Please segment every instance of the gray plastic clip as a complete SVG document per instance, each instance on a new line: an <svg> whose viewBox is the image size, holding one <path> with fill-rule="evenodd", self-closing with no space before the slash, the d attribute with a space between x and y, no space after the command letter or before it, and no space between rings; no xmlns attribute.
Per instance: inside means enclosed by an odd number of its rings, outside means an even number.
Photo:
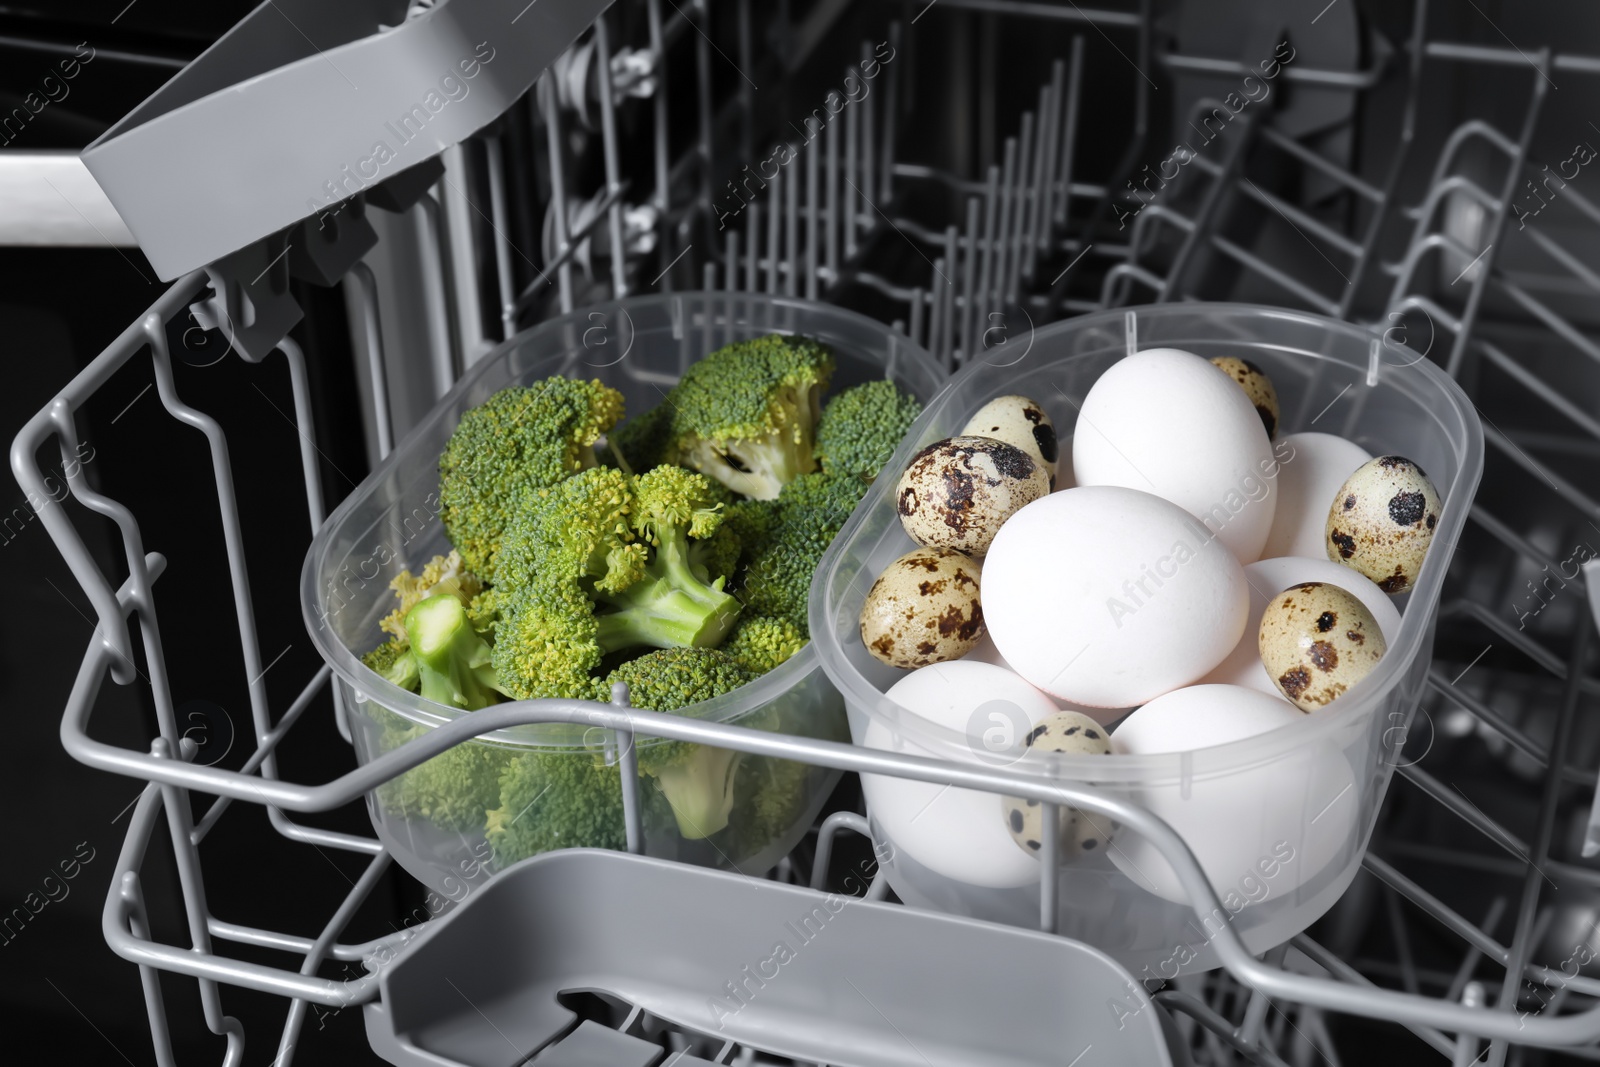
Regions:
<svg viewBox="0 0 1600 1067"><path fill-rule="evenodd" d="M289 291L288 234L281 231L205 267L212 284L212 294L193 303L190 310L200 327L221 331L233 349L250 362L258 362L276 347L304 314Z"/></svg>

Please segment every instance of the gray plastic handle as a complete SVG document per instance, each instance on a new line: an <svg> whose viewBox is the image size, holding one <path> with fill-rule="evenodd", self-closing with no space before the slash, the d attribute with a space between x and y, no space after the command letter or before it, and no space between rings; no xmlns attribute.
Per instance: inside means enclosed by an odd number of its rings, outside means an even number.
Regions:
<svg viewBox="0 0 1600 1067"><path fill-rule="evenodd" d="M320 212L459 143L505 112L557 56L603 13L611 0L447 0L407 21L405 0L268 0L86 149L82 158L164 281L210 263Z"/></svg>

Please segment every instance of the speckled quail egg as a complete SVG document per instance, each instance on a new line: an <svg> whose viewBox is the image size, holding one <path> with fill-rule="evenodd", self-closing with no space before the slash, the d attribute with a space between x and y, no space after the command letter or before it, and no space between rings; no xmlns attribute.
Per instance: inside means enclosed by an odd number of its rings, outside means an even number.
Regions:
<svg viewBox="0 0 1600 1067"><path fill-rule="evenodd" d="M1361 572L1390 595L1409 591L1414 585L1432 541L1441 510L1441 498L1421 467L1403 457L1390 455L1368 461L1347 478L1330 507L1326 525L1327 557Z"/></svg>
<svg viewBox="0 0 1600 1067"><path fill-rule="evenodd" d="M1355 595L1337 586L1320 582L1307 582L1289 588L1272 599L1263 613L1258 635L1260 659L1279 690L1302 711L1313 712L1329 704L1371 671L1386 652L1386 639L1372 613Z"/></svg>
<svg viewBox="0 0 1600 1067"><path fill-rule="evenodd" d="M1022 449L1045 468L1052 491L1056 486L1059 454L1058 443L1053 423L1040 405L1025 396L1010 395L997 398L984 405L967 423L961 431L961 436L980 436L994 438Z"/></svg>
<svg viewBox="0 0 1600 1067"><path fill-rule="evenodd" d="M980 570L974 559L951 549L922 547L911 551L890 564L875 581L863 604L859 624L862 641L872 656L894 667L913 669L962 657L971 651L985 633L980 597Z"/></svg>
<svg viewBox="0 0 1600 1067"><path fill-rule="evenodd" d="M1025 740L1028 748L1038 751L1099 755L1109 754L1111 748L1108 731L1092 718L1076 712L1062 711L1039 720ZM1114 828L1109 818L1062 807L1057 813L1059 846L1057 855L1064 862L1105 849ZM1043 828L1043 808L1039 801L1002 796L1002 813L1011 836L1024 851L1037 856L1042 850Z"/></svg>
<svg viewBox="0 0 1600 1067"><path fill-rule="evenodd" d="M1234 379L1241 387L1259 415L1269 438L1275 438L1280 416L1279 401L1272 381L1260 367L1245 359L1229 356L1212 357L1210 362Z"/></svg>
<svg viewBox="0 0 1600 1067"><path fill-rule="evenodd" d="M931 444L915 455L899 480L896 493L898 515L907 534L924 546L950 548L976 557L985 554L999 529L1013 513L1049 492L1048 476L1043 466L1021 449L991 437L958 436Z"/></svg>

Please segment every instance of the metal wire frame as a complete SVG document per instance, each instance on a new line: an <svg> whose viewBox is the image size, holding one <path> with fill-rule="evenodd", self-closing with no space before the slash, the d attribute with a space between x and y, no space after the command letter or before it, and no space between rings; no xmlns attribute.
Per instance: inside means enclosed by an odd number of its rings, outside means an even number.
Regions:
<svg viewBox="0 0 1600 1067"><path fill-rule="evenodd" d="M1510 50L1425 40L1426 6L1418 3L1411 52L1411 84L1394 161L1381 189L1316 157L1268 126L1253 131L1260 141L1334 180L1374 207L1363 237L1347 237L1283 200L1244 182L1228 192L1269 208L1351 261L1352 275L1342 295L1324 296L1283 268L1217 235L1208 236L1211 249L1279 287L1286 295L1326 314L1349 318L1362 275L1375 267L1394 279L1385 323L1418 309L1447 331L1452 342L1442 362L1459 379L1474 355L1490 363L1599 442L1600 423L1560 391L1474 330L1490 288L1527 313L1550 338L1571 346L1590 359L1600 359L1600 346L1499 268L1499 250L1511 240L1506 225L1513 196L1526 173L1538 170L1527 155L1545 100L1549 71L1557 65L1547 49L1524 56ZM1562 783L1596 784L1593 770L1568 766L1562 758L1579 694L1593 694L1600 684L1585 674L1590 636L1586 611L1566 654L1555 654L1480 605L1459 598L1441 605L1441 620L1464 618L1490 629L1497 641L1516 648L1563 683L1553 738L1537 743L1490 704L1475 697L1436 668L1429 675L1429 686L1453 705L1464 709L1539 766L1547 769L1534 842L1523 842L1420 767L1402 768L1402 775L1509 854L1504 869L1522 878L1510 948L1500 943L1372 853L1365 865L1391 890L1467 941L1470 949L1448 995L1466 1004L1469 986L1477 991L1476 1005L1514 1011L1524 980L1568 995L1600 996L1600 984L1529 963L1537 933L1541 871L1554 871L1596 885L1594 871L1550 860L1549 853ZM1393 193L1415 139L1415 112L1424 61L1531 66L1528 102L1514 137L1478 119L1465 122L1446 138L1421 205L1400 210ZM1108 303L1128 298L1127 280L1147 286L1158 299L1185 298L1184 255L1205 233L1223 198L1207 197L1193 218L1155 202L1140 213L1185 234L1181 252L1165 277L1139 264L1133 254L1107 274L1104 296ZM1485 416L1485 436L1494 449L1540 481L1582 518L1600 518L1600 506L1584 490L1521 448ZM1446 311L1417 284L1430 252L1452 257L1473 277L1462 311ZM1479 249L1435 229L1440 206L1451 196L1464 196L1487 212L1489 221ZM1518 231L1583 290L1600 292L1600 276L1538 227L1525 222ZM1485 143L1506 159L1505 179L1492 193L1456 170L1467 144ZM1479 504L1470 517L1498 543L1534 565L1553 566L1557 562ZM1405 254L1398 264L1378 263L1377 248L1385 223L1397 216L1414 224ZM1493 1004L1465 976L1481 956L1501 963L1507 971ZM1478 1044L1421 1031L1419 1036L1455 1062L1477 1062ZM1414 992L1417 980L1405 946L1405 928L1396 911L1391 927L1401 958L1399 977ZM1560 192L1591 223L1600 223L1600 208L1565 186ZM1484 1055L1492 1065L1502 1064L1513 1038L1496 1038ZM1593 74L1595 59L1563 56L1560 69ZM1328 957L1320 960L1329 973L1355 981L1358 973ZM1226 175L1226 162L1204 162L1200 170L1220 181ZM1247 1059L1261 1055L1260 1047L1234 1045ZM1136 231L1129 248L1143 246Z"/></svg>

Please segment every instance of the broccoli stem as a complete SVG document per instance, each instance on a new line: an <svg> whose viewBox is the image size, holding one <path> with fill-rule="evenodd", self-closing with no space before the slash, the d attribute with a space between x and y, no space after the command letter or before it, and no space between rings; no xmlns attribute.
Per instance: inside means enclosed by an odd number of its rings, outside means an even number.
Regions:
<svg viewBox="0 0 1600 1067"><path fill-rule="evenodd" d="M420 681L420 692L424 698L466 710L477 710L497 701L498 681L491 663L491 648L469 623L464 606L456 596L445 593L427 598L415 605L406 616L406 629Z"/></svg>
<svg viewBox="0 0 1600 1067"><path fill-rule="evenodd" d="M696 576L691 565L687 536L681 528L666 528L643 577L619 593L595 592L596 600L619 610L596 616L599 627L598 643L603 651L610 652L640 645L659 648L688 647L716 647L732 628L742 604L735 597L722 591L726 579L719 577L709 585Z"/></svg>
<svg viewBox="0 0 1600 1067"><path fill-rule="evenodd" d="M709 837L726 828L733 805L736 774L743 753L695 744L693 753L685 761L653 771L658 785L671 806L680 832L686 839L697 840Z"/></svg>

